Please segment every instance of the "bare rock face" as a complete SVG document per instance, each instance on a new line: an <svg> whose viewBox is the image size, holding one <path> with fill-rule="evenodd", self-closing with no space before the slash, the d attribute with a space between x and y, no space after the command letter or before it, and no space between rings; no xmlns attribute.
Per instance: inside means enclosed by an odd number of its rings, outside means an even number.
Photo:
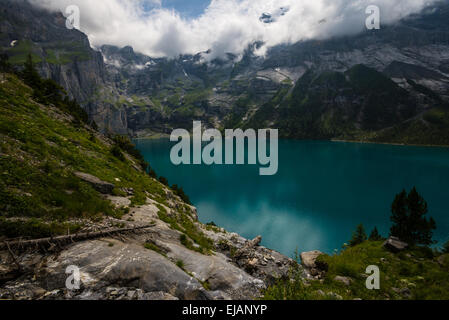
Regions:
<svg viewBox="0 0 449 320"><path fill-rule="evenodd" d="M263 281L252 276L230 262L227 257L220 253L216 253L213 255L204 255L190 250L186 250L185 247L175 244L166 244L170 251L167 256L174 261L180 260L184 262L183 268L202 283L206 283L209 290L223 297L231 297L234 299L246 299L250 297L256 298L260 290L266 287Z"/></svg>
<svg viewBox="0 0 449 320"><path fill-rule="evenodd" d="M99 240L77 244L67 250L63 251L59 256L50 258L46 266L38 280L47 291L64 288L67 277L65 273L66 268L71 265L79 267L81 279L85 292L94 292L98 294L106 294L107 287L111 284L122 287L130 287L140 289L147 293L157 294L162 292L181 299L210 299L210 296L198 281L187 274L180 268L161 255L140 245L115 241L113 246L109 246L108 242Z"/></svg>
<svg viewBox="0 0 449 320"><path fill-rule="evenodd" d="M408 248L409 245L398 238L391 236L393 237L389 237L384 243L383 246L388 250L396 253L404 250Z"/></svg>
<svg viewBox="0 0 449 320"><path fill-rule="evenodd" d="M113 194L113 191L115 187L113 184L103 181L96 177L92 175L86 173L78 172L73 173L79 178L88 183L91 184L94 189L103 194L109 194L109 195Z"/></svg>
<svg viewBox="0 0 449 320"><path fill-rule="evenodd" d="M302 252L300 256L303 267L304 266L305 270L304 270L307 277L312 278L319 279L323 278L328 269L328 265L323 262L318 262L317 259L320 256L324 254L317 250L314 251L306 252Z"/></svg>

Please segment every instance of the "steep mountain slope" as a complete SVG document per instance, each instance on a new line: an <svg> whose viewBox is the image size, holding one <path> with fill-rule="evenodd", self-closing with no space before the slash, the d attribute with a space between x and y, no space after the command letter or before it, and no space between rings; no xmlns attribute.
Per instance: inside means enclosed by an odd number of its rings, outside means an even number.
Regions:
<svg viewBox="0 0 449 320"><path fill-rule="evenodd" d="M66 112L63 103L42 104L35 101L39 87L29 88L13 74L0 73L0 299L246 299L261 296L261 290L278 278L286 275L292 263L290 259L278 253L259 246L260 238L250 241L212 225L207 226L199 223L195 208L185 202L176 194L180 191L170 189L148 175L142 168L147 165L127 152L136 153L124 140L107 138ZM80 268L82 284L78 291L66 288L66 267L73 265Z"/></svg>
<svg viewBox="0 0 449 320"><path fill-rule="evenodd" d="M328 139L337 138L359 140L365 140L364 135L391 127L410 119L426 119L437 107L444 114L449 111L446 104L439 95L409 79L407 83L415 90L422 89L420 93L404 89L385 75L363 65L356 65L343 73L330 71L322 73L310 70L297 82L291 93L276 98L259 109L245 125L247 127L264 127L268 126L281 128L281 135L285 137L291 137L303 139ZM435 140L435 145L446 140L447 134ZM426 133L419 131L415 133L408 132L413 136L420 135L426 137ZM429 127L436 129L434 121L427 121ZM436 130L443 134L443 130Z"/></svg>
<svg viewBox="0 0 449 320"><path fill-rule="evenodd" d="M75 29L70 30L66 28L66 19L61 13L51 13L33 6L26 0L0 0L0 51L4 52L9 55L11 62L19 68L25 62L27 55L31 53L41 76L53 79L65 88L70 97L76 99L88 112L91 118L96 121L101 128L108 128L117 133L127 133L126 114L107 99L104 92L115 93L116 89L107 83L105 67L101 53L91 48L89 41L86 35Z"/></svg>
<svg viewBox="0 0 449 320"><path fill-rule="evenodd" d="M70 30L66 28L65 19L61 14L53 14L32 7L24 0L14 1L0 0L0 45L8 54L12 63L20 65L25 62L28 53L32 53L34 62L39 64L39 70L44 77L53 79L65 87L71 97L76 99L83 104L87 104L96 87L102 83L104 74L104 66L101 54L91 49L87 37L82 33L76 30Z"/></svg>
<svg viewBox="0 0 449 320"><path fill-rule="evenodd" d="M1 142L1 205L2 221L9 225L4 219L22 217L26 220L31 219L36 223L50 221L55 223L59 220L91 218L104 216L121 217L124 212L119 208L114 208L105 200L101 192L105 189L109 194L124 195L132 189L133 203L141 203L150 192L156 200L165 197L164 187L145 174L138 160L116 151L113 141L103 136L54 105L46 106L35 102L33 90L25 85L14 75L2 74L2 85L0 89L1 111L0 132L2 137ZM105 181L103 189L100 184L85 182L78 175L78 171L93 175ZM29 236L26 229L22 235L18 229L8 236Z"/></svg>

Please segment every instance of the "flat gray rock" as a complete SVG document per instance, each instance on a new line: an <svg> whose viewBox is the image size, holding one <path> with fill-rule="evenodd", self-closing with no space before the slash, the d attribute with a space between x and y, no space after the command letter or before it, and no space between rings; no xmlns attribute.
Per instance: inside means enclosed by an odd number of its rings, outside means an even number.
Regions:
<svg viewBox="0 0 449 320"><path fill-rule="evenodd" d="M354 280L348 277L340 276L336 276L334 279L334 281L340 282L346 285L346 286L350 286L353 281Z"/></svg>
<svg viewBox="0 0 449 320"><path fill-rule="evenodd" d="M408 248L409 245L405 242L401 241L399 238L395 237L391 236L393 237L389 237L384 243L383 246L390 251L395 252L399 252L404 250Z"/></svg>
<svg viewBox="0 0 449 320"><path fill-rule="evenodd" d="M114 184L113 184L103 181L96 177L92 175L86 173L80 172L75 172L74 175L86 182L90 184L94 189L103 194L113 194L113 191L115 187Z"/></svg>

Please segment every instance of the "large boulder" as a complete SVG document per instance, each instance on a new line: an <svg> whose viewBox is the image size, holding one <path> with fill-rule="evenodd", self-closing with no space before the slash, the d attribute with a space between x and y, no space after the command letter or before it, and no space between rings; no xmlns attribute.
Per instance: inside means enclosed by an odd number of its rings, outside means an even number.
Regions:
<svg viewBox="0 0 449 320"><path fill-rule="evenodd" d="M316 268L318 267L316 263L317 258L321 255L323 254L323 253L317 250L314 251L304 252L303 251L300 255L303 266L309 269Z"/></svg>
<svg viewBox="0 0 449 320"><path fill-rule="evenodd" d="M334 279L334 281L343 283L344 285L349 286L350 286L353 281L353 279L348 277L340 276L336 276Z"/></svg>
<svg viewBox="0 0 449 320"><path fill-rule="evenodd" d="M304 266L306 277L311 277L315 279L322 279L325 275L328 270L328 266L326 262L318 261L319 256L323 255L323 253L317 250L314 251L304 252L300 254L302 265Z"/></svg>
<svg viewBox="0 0 449 320"><path fill-rule="evenodd" d="M449 254L445 254L441 256L437 259L437 262L442 266L449 266Z"/></svg>
<svg viewBox="0 0 449 320"><path fill-rule="evenodd" d="M86 173L80 172L76 172L73 174L79 178L84 181L90 184L94 189L103 194L107 194L112 195L115 187L114 184L113 184L103 181L96 177L92 175Z"/></svg>
<svg viewBox="0 0 449 320"><path fill-rule="evenodd" d="M405 242L401 241L399 238L391 236L384 242L383 247L392 252L399 252L404 250L408 248L409 245Z"/></svg>

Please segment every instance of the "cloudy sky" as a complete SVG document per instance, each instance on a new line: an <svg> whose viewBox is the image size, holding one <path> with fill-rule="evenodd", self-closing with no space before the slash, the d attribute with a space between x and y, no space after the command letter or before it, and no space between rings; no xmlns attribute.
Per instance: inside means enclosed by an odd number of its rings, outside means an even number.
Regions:
<svg viewBox="0 0 449 320"><path fill-rule="evenodd" d="M381 21L383 25L392 23L411 13L415 13L438 0L94 0L29 0L50 10L64 11L68 5L77 5L80 9L81 18L80 29L88 35L93 46L100 46L106 44L121 46L131 45L135 50L154 57L168 56L172 57L184 53L194 54L211 48L214 56L220 56L227 52L239 54L251 43L257 40L262 41L267 45L261 49L260 54L268 47L280 44L291 43L307 39L319 39L362 31L365 27L365 21L368 15L364 12L369 5L376 4L381 8ZM272 23L265 23L259 19L266 12L272 16Z"/></svg>

